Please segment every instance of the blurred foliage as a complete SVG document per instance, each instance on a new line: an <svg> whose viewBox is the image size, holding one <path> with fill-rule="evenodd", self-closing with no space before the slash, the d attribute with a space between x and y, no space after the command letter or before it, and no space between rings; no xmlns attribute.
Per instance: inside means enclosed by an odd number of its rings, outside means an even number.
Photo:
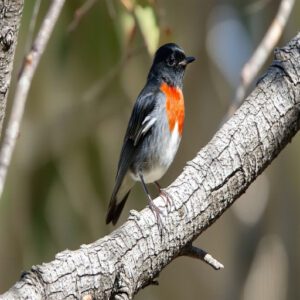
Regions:
<svg viewBox="0 0 300 300"><path fill-rule="evenodd" d="M67 248L76 249L80 244L92 242L114 229L104 224L105 213L113 185L119 153L132 105L144 83L151 63L151 55L158 44L173 41L182 46L188 54L196 56L198 61L188 69L185 80L186 118L184 137L174 164L161 182L165 187L180 173L186 161L191 159L201 147L207 143L216 131L229 105L238 81L240 69L259 42L275 15L279 2L263 0L251 1L143 0L98 0L81 17L74 28L70 29L76 11L85 1L67 1L61 16L33 81L20 134L3 197L0 202L0 292L5 291L17 280L21 272L32 265L52 260L56 253ZM300 225L298 221L300 185L299 137L296 137L251 189L224 216L195 242L209 251L225 265L225 269L217 272L200 262L185 258L177 259L160 274L160 287L149 287L138 294L136 299L300 299L298 281L300 270ZM14 72L16 79L24 54L34 1L26 1ZM300 5L298 1L279 45L283 45L300 30ZM138 184L131 195L119 225L126 220L129 208L142 209L147 202ZM49 5L49 1L42 1L37 24L38 28ZM9 97L13 97L14 82Z"/></svg>

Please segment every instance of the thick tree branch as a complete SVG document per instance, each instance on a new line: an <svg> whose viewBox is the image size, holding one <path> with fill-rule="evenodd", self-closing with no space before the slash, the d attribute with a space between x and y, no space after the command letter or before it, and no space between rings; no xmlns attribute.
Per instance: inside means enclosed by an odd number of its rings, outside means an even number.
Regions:
<svg viewBox="0 0 300 300"><path fill-rule="evenodd" d="M10 85L12 69L14 56L17 43L17 38L22 15L23 7L23 0L12 0L10 1L0 0L0 135L1 135L4 116L5 115L6 105L9 87Z"/></svg>
<svg viewBox="0 0 300 300"><path fill-rule="evenodd" d="M48 41L53 30L63 5L65 0L53 0L48 11L30 51L25 58L24 61L17 85L13 102L12 109L4 135L3 142L0 151L0 196L1 198L6 178L7 172L19 133L20 125L23 115L26 101L30 86L31 86L32 79L41 57L46 47Z"/></svg>
<svg viewBox="0 0 300 300"><path fill-rule="evenodd" d="M161 219L165 228L161 236L155 218L149 208L131 214L128 221L109 235L91 244L81 246L80 250L72 251L67 250L58 254L52 262L33 267L29 272L23 274L20 280L7 292L0 299L130 299L142 288L152 283L162 269L174 259L182 254L182 250L217 220L248 187L290 141L299 129L300 101L300 33L285 47L275 51L275 60L264 77L259 82L256 88L230 120L220 129L206 147L202 149L192 161L188 162L180 176L165 190L172 199L172 205L167 208L163 198L155 198L155 203L167 215Z"/></svg>

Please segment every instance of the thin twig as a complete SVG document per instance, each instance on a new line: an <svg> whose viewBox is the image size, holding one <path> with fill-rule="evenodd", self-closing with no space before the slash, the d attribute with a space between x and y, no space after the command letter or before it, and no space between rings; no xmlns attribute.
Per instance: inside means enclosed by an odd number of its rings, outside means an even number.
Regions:
<svg viewBox="0 0 300 300"><path fill-rule="evenodd" d="M83 95L83 99L86 103L86 101L91 101L92 99L96 99L102 92L112 81L120 72L120 71L131 59L133 57L140 53L145 49L145 45L132 49L126 49L124 53L119 61L116 65L112 67L105 77L106 78L101 78L95 81L87 90Z"/></svg>
<svg viewBox="0 0 300 300"><path fill-rule="evenodd" d="M73 19L69 25L68 28L68 32L70 32L74 31L77 27L81 20L94 5L97 1L98 0L86 0L83 4L82 6L81 6L75 11Z"/></svg>
<svg viewBox="0 0 300 300"><path fill-rule="evenodd" d="M278 11L273 21L263 39L249 60L244 66L241 73L241 82L236 91L235 95L234 100L227 113L225 120L227 120L241 104L246 95L247 90L268 58L271 52L281 36L286 25L290 15L295 2L295 0L282 0L279 7Z"/></svg>
<svg viewBox="0 0 300 300"><path fill-rule="evenodd" d="M40 9L41 1L42 0L36 0L34 6L30 22L28 31L27 40L26 42L25 53L28 53L32 44L34 33L35 25L36 27L37 17Z"/></svg>
<svg viewBox="0 0 300 300"><path fill-rule="evenodd" d="M113 1L109 0L104 0L106 1L106 5L108 10L108 12L112 20L115 20L117 16L117 13L115 8L114 5Z"/></svg>
<svg viewBox="0 0 300 300"><path fill-rule="evenodd" d="M246 10L245 8L246 13L251 14L257 13L259 11L265 8L271 1L272 0L257 0L259 1L251 2L248 6L247 4Z"/></svg>
<svg viewBox="0 0 300 300"><path fill-rule="evenodd" d="M224 268L224 265L207 252L204 250L194 246L190 243L187 246L182 249L180 255L182 256L186 256L194 258L199 259L206 263L210 266L216 270L219 270Z"/></svg>
<svg viewBox="0 0 300 300"><path fill-rule="evenodd" d="M41 57L44 51L62 8L65 0L53 0L51 4L31 49L25 58L19 77L13 102L11 113L8 121L0 151L0 197L1 197L3 190L7 172L19 133L20 126L29 89L31 85L32 79Z"/></svg>

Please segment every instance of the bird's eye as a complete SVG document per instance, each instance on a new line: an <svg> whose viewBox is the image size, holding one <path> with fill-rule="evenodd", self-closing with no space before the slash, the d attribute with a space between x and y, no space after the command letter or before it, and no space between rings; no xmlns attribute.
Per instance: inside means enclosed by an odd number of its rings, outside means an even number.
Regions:
<svg viewBox="0 0 300 300"><path fill-rule="evenodd" d="M172 67L173 66L176 64L176 61L174 57L170 57L167 61L167 64Z"/></svg>

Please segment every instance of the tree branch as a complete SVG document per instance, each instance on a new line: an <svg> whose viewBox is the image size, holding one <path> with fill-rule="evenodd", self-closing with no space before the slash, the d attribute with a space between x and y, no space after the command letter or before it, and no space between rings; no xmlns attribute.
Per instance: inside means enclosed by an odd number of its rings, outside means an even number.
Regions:
<svg viewBox="0 0 300 300"><path fill-rule="evenodd" d="M75 11L73 19L69 25L68 28L68 32L70 32L74 31L77 27L82 18L86 15L89 10L93 7L97 0L87 0Z"/></svg>
<svg viewBox="0 0 300 300"><path fill-rule="evenodd" d="M1 197L3 190L7 172L19 133L20 125L23 116L26 100L32 80L34 74L54 27L65 0L53 0L30 51L27 55L24 60L22 69L20 73L13 102L11 114L8 121L7 128L5 129L3 141L0 151L0 197Z"/></svg>
<svg viewBox="0 0 300 300"><path fill-rule="evenodd" d="M5 114L8 92L10 84L14 56L17 43L17 38L22 15L23 7L23 0L14 0L10 1L0 0L0 136L2 131L3 122Z"/></svg>
<svg viewBox="0 0 300 300"><path fill-rule="evenodd" d="M189 243L181 250L180 255L183 256L187 256L193 258L199 259L206 263L216 270L219 270L224 268L223 264L222 264L211 255L204 250L199 248L192 245L192 243Z"/></svg>
<svg viewBox="0 0 300 300"><path fill-rule="evenodd" d="M294 6L295 0L281 0L277 13L269 28L264 37L247 63L243 67L241 74L241 82L236 91L234 100L227 113L225 120L229 118L240 105L244 99L246 95L247 90L263 66L270 54L272 50L277 43L281 36Z"/></svg>
<svg viewBox="0 0 300 300"><path fill-rule="evenodd" d="M72 251L67 250L58 254L52 262L32 267L30 271L23 274L21 278L9 291L2 295L0 299L64 299L68 298L99 299L131 299L142 288L152 283L162 269L173 260L182 254L182 250L193 242L201 233L215 222L249 186L255 179L273 160L299 130L300 102L300 32L285 48L275 50L275 59L265 75L259 82L256 88L230 120L217 132L213 138L196 156L193 160L188 162L182 173L166 190L172 201L172 206L167 207L165 201L159 197L154 200L156 205L166 214L162 219L164 230L161 236L155 217L150 209L146 208L140 212L131 213L128 221L109 235L91 244L81 246L80 250Z"/></svg>

